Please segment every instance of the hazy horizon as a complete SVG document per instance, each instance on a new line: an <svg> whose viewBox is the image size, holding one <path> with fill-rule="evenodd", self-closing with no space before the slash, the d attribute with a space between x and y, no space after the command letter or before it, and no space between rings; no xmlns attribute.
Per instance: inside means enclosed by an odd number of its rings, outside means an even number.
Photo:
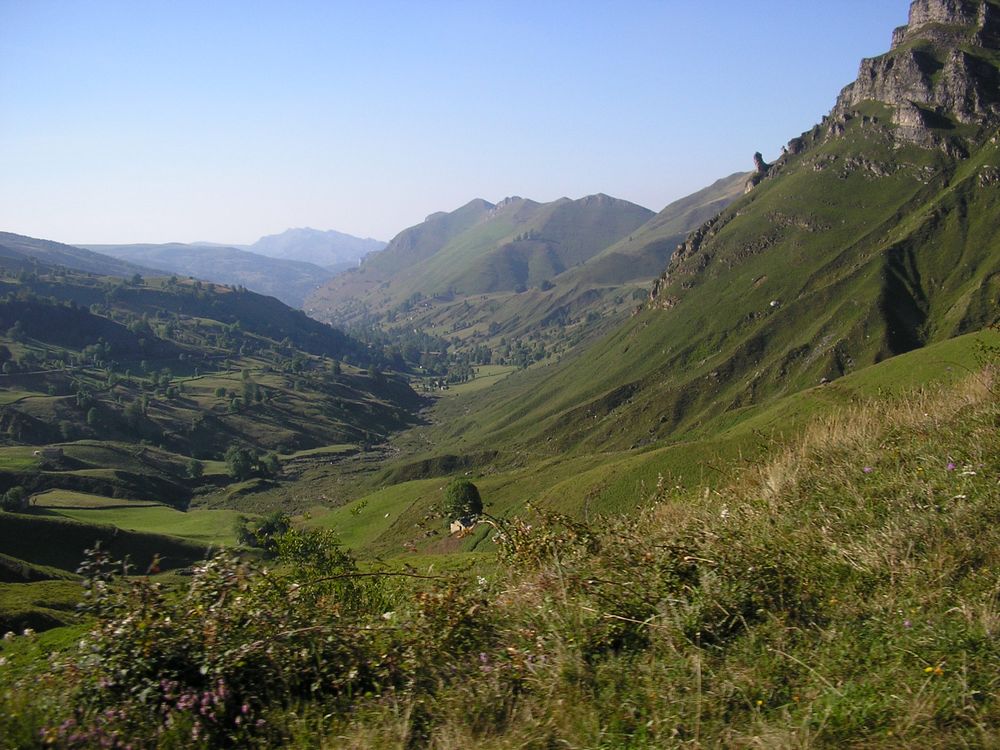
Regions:
<svg viewBox="0 0 1000 750"><path fill-rule="evenodd" d="M493 202L513 194L544 201L604 193L656 210L735 171L750 170L754 150L774 159L783 144L820 120L834 103L830 93L854 80L860 59L887 51L892 28L905 22L908 0L803 4L789 0L695 4L677 2L587 3L372 3L361 7L340 3L271 4L101 1L74 5L50 1L0 0L0 98L7 115L0 123L0 229L75 244L194 242L245 244L292 227L312 227L386 241L436 211L451 211L477 197Z"/></svg>

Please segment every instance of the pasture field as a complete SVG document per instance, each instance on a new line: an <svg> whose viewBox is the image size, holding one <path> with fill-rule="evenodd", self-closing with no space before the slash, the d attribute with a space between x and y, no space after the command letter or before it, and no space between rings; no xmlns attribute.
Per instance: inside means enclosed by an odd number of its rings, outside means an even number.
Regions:
<svg viewBox="0 0 1000 750"><path fill-rule="evenodd" d="M235 545L236 540L233 528L238 512L233 510L199 510L181 511L162 505L112 505L98 506L88 508L57 506L51 510L61 516L87 524L109 524L125 530L155 534L163 534L215 547Z"/></svg>

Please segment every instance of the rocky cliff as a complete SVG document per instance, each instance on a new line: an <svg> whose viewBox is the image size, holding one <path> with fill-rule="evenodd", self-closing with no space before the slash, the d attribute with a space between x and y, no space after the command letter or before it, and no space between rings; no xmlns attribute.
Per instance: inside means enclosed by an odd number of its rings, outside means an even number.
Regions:
<svg viewBox="0 0 1000 750"><path fill-rule="evenodd" d="M895 30L890 51L884 55L862 61L857 80L842 91L831 117L836 122L849 118L861 104L870 100L891 106L897 139L928 146L955 144L954 137L961 133L947 133L960 125L990 128L1000 125L1000 76L998 72L998 40L1000 36L1000 7L992 0L915 0L911 6L908 24Z"/></svg>
<svg viewBox="0 0 1000 750"><path fill-rule="evenodd" d="M767 164L759 153L754 155L755 170L745 185L749 194L762 182L782 174L791 158L840 138L854 125L867 132L870 142L885 140L897 147L912 145L938 150L953 158L963 159L976 147L995 137L1000 123L1000 0L913 0L907 24L894 30L889 52L861 62L858 79L842 90L831 113L816 127L791 140L774 164ZM712 239L739 213L727 212L696 229L674 252L668 266L650 291L649 306L667 310L678 303L677 289L687 289L713 259ZM829 154L812 157L812 167L817 173L837 164L843 178L858 169L872 179L884 177L900 169L891 159L870 159L863 150L855 154ZM766 232L743 253L754 254L772 244ZM988 181L989 170L980 179Z"/></svg>

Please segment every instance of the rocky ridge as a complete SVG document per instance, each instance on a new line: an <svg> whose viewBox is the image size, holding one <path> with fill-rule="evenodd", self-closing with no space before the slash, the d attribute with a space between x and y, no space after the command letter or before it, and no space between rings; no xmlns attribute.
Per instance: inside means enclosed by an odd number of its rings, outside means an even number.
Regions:
<svg viewBox="0 0 1000 750"><path fill-rule="evenodd" d="M890 52L862 61L857 80L843 90L831 115L832 120L844 121L865 101L881 102L892 107L896 138L920 145L954 147L955 140L941 134L959 124L991 128L1000 124L1000 76L997 65L997 54L1000 38L1000 8L991 0L915 0L911 6L908 24L894 30Z"/></svg>
<svg viewBox="0 0 1000 750"><path fill-rule="evenodd" d="M829 140L843 136L849 122L856 121L870 132L899 144L908 143L939 150L957 159L966 156L970 145L995 138L1000 122L1000 0L913 0L906 25L894 30L890 50L883 55L862 60L857 80L843 88L832 111L810 131L790 140L775 163L767 164L760 153L754 155L755 170L745 185L748 194L760 183L781 173L789 159ZM702 247L739 213L731 213L711 219L689 235L675 250L665 271L654 283L647 302L651 308L670 309L680 300L665 291L676 279L701 272L711 260ZM861 157L843 162L845 171L863 170L873 179L895 172L894 165L877 163ZM862 110L869 102L884 105L892 111L890 120ZM817 171L829 165L815 164ZM981 181L989 181L989 175L981 175Z"/></svg>

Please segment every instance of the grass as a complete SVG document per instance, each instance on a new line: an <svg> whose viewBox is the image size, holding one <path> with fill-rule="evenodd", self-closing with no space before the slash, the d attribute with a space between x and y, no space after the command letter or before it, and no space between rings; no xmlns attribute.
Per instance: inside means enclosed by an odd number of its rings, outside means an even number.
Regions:
<svg viewBox="0 0 1000 750"><path fill-rule="evenodd" d="M281 460L292 460L328 456L334 456L343 455L351 452L357 450L357 446L352 444L338 444L302 450L287 454L280 454Z"/></svg>
<svg viewBox="0 0 1000 750"><path fill-rule="evenodd" d="M70 510L75 509L105 509L129 507L150 507L159 506L159 503L105 497L88 493L68 491L68 490L55 489L46 491L31 497L31 505L39 508L60 509Z"/></svg>
<svg viewBox="0 0 1000 750"><path fill-rule="evenodd" d="M0 633L11 631L19 633L26 628L41 631L70 624L76 620L76 607L81 598L82 588L79 580L54 580L25 583L6 584L0 588Z"/></svg>
<svg viewBox="0 0 1000 750"><path fill-rule="evenodd" d="M759 455L732 467L728 480L715 486L653 486L629 516L592 518L589 524L543 513L502 524L497 555L412 556L394 561L393 571L452 576L452 583L396 578L353 630L341 602L301 634L296 654L329 647L328 627L336 627L345 659L358 657L369 642L351 633L378 633L370 658L380 665L412 628L426 628L418 643L407 646L405 668L433 668L434 679L411 681L376 695L326 693L325 682L299 696L255 702L265 690L235 671L229 677L266 725L261 742L297 746L482 748L575 747L645 750L666 747L991 747L1000 729L1000 608L996 605L1000 582L1000 457L997 453L1000 397L992 374L955 380L944 387L864 398L813 417L795 440L768 441ZM22 683L0 697L10 736L58 722L78 705L64 683L39 681L23 670ZM403 517L414 500L437 493L434 480L386 490L350 519L371 512ZM238 637L226 608L170 611L195 634L226 626L227 639ZM278 596L273 605L303 614L298 595L270 594L277 583L242 571L240 608L250 596ZM148 625L133 632L128 611L100 625L107 635L121 628L135 638L174 627L137 599L135 606ZM327 679L352 679L357 673L332 661L323 662ZM37 714L25 711L26 685L36 690ZM15 639L12 655L35 646ZM226 654L241 653L239 643L227 640ZM336 513L315 523L336 527ZM323 615L310 598L309 616ZM176 658L191 644L182 638ZM173 741L168 731L157 746Z"/></svg>
<svg viewBox="0 0 1000 750"><path fill-rule="evenodd" d="M39 449L32 446L7 446L0 449L0 470L12 472L26 471L39 466L41 462L38 456L34 456L34 451Z"/></svg>
<svg viewBox="0 0 1000 750"><path fill-rule="evenodd" d="M406 483L390 487L359 499L337 508L324 511L317 509L307 525L317 528L326 528L335 531L342 543L346 546L362 553L391 530L396 530L397 534L388 534L393 540L408 540L411 535L422 535L425 531L437 531L439 537L444 528L443 522L436 518L423 521L422 516L431 514L431 506L440 499L443 483L439 478ZM402 541L398 541L392 550L395 554L403 553ZM421 517L413 517L422 510Z"/></svg>
<svg viewBox="0 0 1000 750"><path fill-rule="evenodd" d="M60 505L50 506L58 515L87 524L109 524L124 530L152 534L167 535L212 547L235 546L236 541L233 528L238 512L231 510L200 510L180 511L163 505L123 505L119 503L87 507Z"/></svg>
<svg viewBox="0 0 1000 750"><path fill-rule="evenodd" d="M38 509L30 514L0 513L0 548L9 556L33 564L52 567L71 572L75 571L84 558L86 549L91 548L99 541L103 547L119 557L129 557L137 569L146 569L156 554L161 556L163 569L183 567L203 558L207 544L182 539L168 534L127 531L107 523L94 524L72 520L54 510ZM120 509L85 511L64 511L60 512L89 514L91 520L104 517L119 518L124 511ZM143 508L134 510L140 513L170 512L168 508Z"/></svg>
<svg viewBox="0 0 1000 750"><path fill-rule="evenodd" d="M467 382L449 386L449 390L440 392L442 396L454 396L478 392L491 387L506 377L511 373L516 371L517 367L497 365L481 365L476 368L476 377Z"/></svg>
<svg viewBox="0 0 1000 750"><path fill-rule="evenodd" d="M980 344L1000 343L1000 335L988 331L950 339L855 372L827 385L813 387L760 406L733 410L688 438L632 450L558 455L517 456L515 465L485 468L479 476L472 476L482 494L488 513L502 517L523 513L526 503L579 518L631 512L656 491L657 486L718 488L776 443L794 442L811 421L867 399L908 392L920 385L938 384L946 387L967 377L977 365ZM445 538L446 523L438 511L447 477L398 484L367 494L331 511L315 510L313 522L337 530L346 545L363 555L413 555L413 551L447 553L491 548L485 528L461 541ZM448 409L462 400L442 400L438 406ZM439 419L446 422L448 412L443 410Z"/></svg>
<svg viewBox="0 0 1000 750"><path fill-rule="evenodd" d="M8 405L29 397L38 396L39 394L28 391L8 389L0 389L0 405Z"/></svg>
<svg viewBox="0 0 1000 750"><path fill-rule="evenodd" d="M859 405L815 421L802 438L743 468L736 480L710 494L666 488L648 511L616 523L596 524L588 542L569 528L542 525L522 542L521 555L538 562L535 574L502 577L498 618L512 634L525 629L535 645L521 644L547 660L527 672L523 696L512 703L498 723L474 721L492 684L489 675L454 689L434 736L439 745L505 748L546 745L647 748L675 745L680 737L693 746L781 747L990 746L1000 726L1000 651L997 647L1000 534L991 519L1000 508L995 422L1000 406L991 383L972 378L945 391ZM410 725L397 712L346 722L360 746L403 747Z"/></svg>

